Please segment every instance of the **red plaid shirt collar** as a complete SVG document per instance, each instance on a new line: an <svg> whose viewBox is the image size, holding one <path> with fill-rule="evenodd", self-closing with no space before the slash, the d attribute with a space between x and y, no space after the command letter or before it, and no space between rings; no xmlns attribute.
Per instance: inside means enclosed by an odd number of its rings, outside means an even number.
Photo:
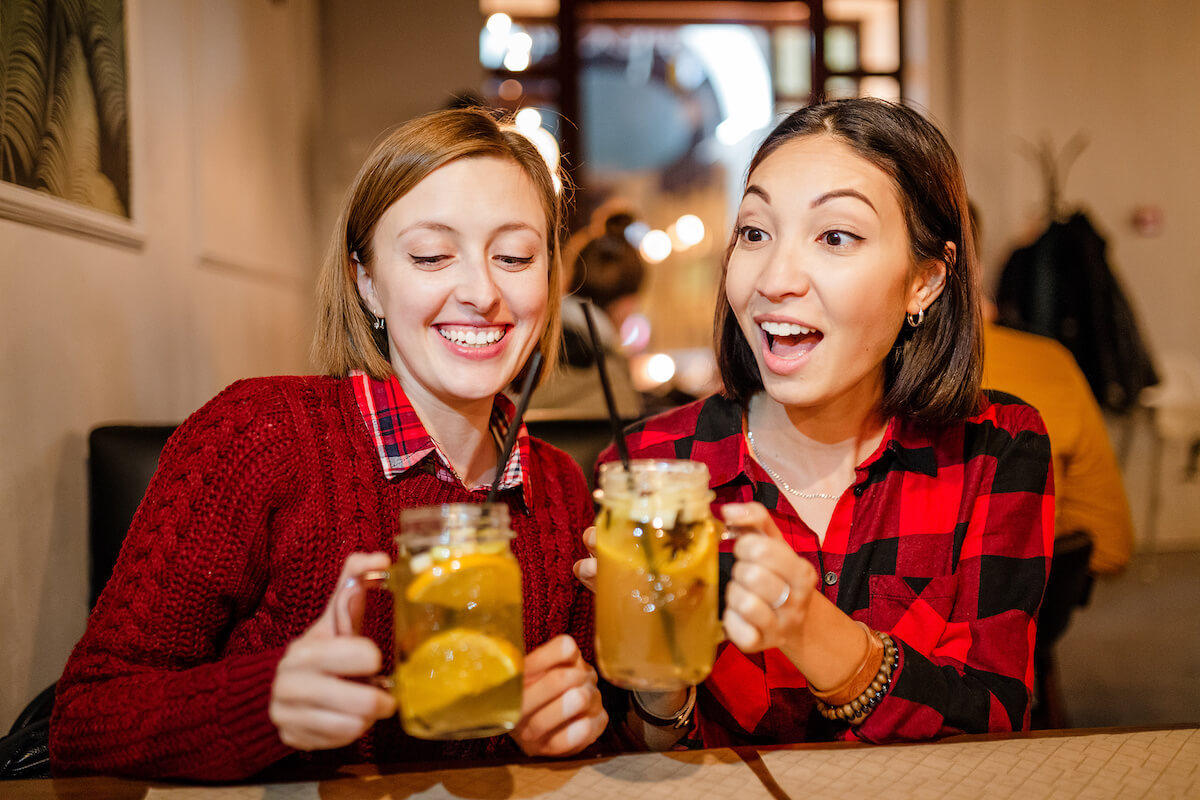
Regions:
<svg viewBox="0 0 1200 800"><path fill-rule="evenodd" d="M424 427L395 376L383 381L372 378L361 370L354 370L349 374L356 399L365 424L376 446L385 477L391 479L422 463L428 463L439 479L450 483L463 484L440 447ZM500 486L502 490L521 487L526 507L531 507L531 490L522 465L530 463L530 436L522 423L512 452L505 467ZM496 394L489 427L499 446L503 443L516 409L506 396ZM487 487L479 487L471 491L486 491Z"/></svg>

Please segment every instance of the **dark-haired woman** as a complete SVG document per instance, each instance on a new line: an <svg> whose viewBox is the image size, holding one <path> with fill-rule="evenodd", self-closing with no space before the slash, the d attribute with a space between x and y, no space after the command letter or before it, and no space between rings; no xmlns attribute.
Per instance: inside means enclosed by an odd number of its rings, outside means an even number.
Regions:
<svg viewBox="0 0 1200 800"><path fill-rule="evenodd" d="M683 693L634 696L648 722L647 738L660 746L683 730L704 746L855 737L872 742L929 739L953 733L1014 730L1028 725L1036 616L1047 577L1054 526L1049 443L1037 411L1012 397L980 392L980 298L963 177L952 150L936 128L912 110L878 100L848 100L816 105L796 112L775 128L754 157L724 268L715 332L724 392L637 425L627 438L634 457L692 458L708 464L716 511L738 531L723 620L728 639L694 701ZM575 570L586 579L594 565L582 561ZM694 710L693 724L670 728Z"/></svg>

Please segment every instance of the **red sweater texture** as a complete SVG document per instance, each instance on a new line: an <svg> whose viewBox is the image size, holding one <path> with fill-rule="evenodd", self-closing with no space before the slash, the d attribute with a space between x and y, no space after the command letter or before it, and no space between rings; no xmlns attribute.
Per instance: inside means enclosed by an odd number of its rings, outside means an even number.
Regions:
<svg viewBox="0 0 1200 800"><path fill-rule="evenodd" d="M320 753L296 753L281 742L267 711L275 671L287 644L305 631L324 610L348 554L382 550L394 556L400 509L446 502L481 502L482 495L442 481L418 467L392 480L386 479L348 380L325 377L278 377L236 382L188 419L167 444L114 571L59 682L51 729L51 761L55 775L98 773L221 781L236 780L298 763L396 762L496 758L519 753L510 737L454 742L429 742L405 736L395 717L380 722L348 748ZM572 563L586 554L578 534L591 522L593 508L583 474L567 454L534 439L524 479L532 482L533 507L526 509L519 489L503 492L516 534L512 547L523 572L525 647L531 649L561 633L570 633L592 662L593 622L591 596L572 575ZM392 668L391 602L384 592L371 592L362 631L381 647L387 671Z"/></svg>

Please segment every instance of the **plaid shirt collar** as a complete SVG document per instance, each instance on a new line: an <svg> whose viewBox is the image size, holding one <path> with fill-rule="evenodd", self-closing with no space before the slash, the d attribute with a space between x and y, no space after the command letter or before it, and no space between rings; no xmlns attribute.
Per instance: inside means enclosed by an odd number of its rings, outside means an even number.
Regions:
<svg viewBox="0 0 1200 800"><path fill-rule="evenodd" d="M437 443L425 429L394 374L386 381L377 380L359 370L353 370L350 377L356 399L365 424L376 446L385 477L390 479L424 463L440 480L461 485L462 481ZM520 487L526 507L531 507L531 488L522 466L530 462L530 436L522 423L512 452L505 467L499 488L506 490ZM510 422L515 414L515 407L506 396L496 394L489 427L499 449L508 431ZM477 487L471 491L486 491L488 487Z"/></svg>
<svg viewBox="0 0 1200 800"><path fill-rule="evenodd" d="M740 405L717 393L705 401L697 425L696 437L706 441L718 441L730 435L737 435L738 442L735 458L706 458L710 473L710 487L716 488L730 483L743 474L748 477L758 472L750 467L752 459L743 432L743 410ZM888 423L883 437L877 449L856 468L860 482L866 478L875 464L885 458L893 458L907 470L935 477L937 473L937 460L932 441L927 434L916 426L891 418ZM679 435L669 435L664 438L675 439Z"/></svg>

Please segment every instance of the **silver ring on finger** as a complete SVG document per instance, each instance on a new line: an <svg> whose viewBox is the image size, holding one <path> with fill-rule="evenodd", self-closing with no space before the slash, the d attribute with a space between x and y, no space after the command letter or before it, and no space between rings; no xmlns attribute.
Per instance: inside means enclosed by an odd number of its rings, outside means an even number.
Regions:
<svg viewBox="0 0 1200 800"><path fill-rule="evenodd" d="M780 594L772 604L773 609L778 610L786 603L790 596L790 584L785 583L784 587Z"/></svg>

